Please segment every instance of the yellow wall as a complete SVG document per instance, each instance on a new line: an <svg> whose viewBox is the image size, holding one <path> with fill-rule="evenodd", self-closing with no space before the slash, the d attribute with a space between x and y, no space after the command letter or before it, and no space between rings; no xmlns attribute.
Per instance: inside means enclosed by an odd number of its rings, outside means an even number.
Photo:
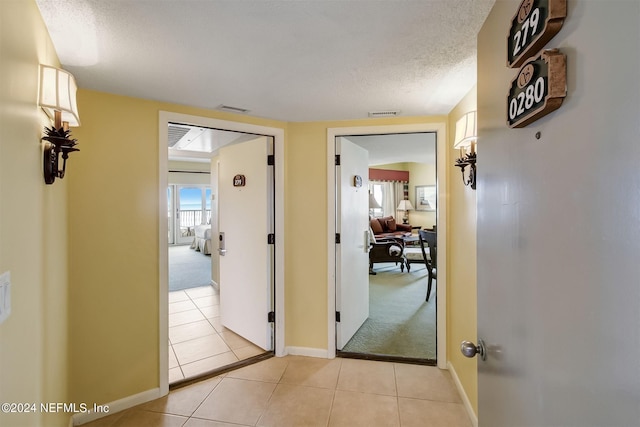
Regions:
<svg viewBox="0 0 640 427"><path fill-rule="evenodd" d="M68 373L67 348L67 180L56 181L54 185L45 185L42 175L42 150L40 140L44 126L51 124L37 104L39 63L59 66L59 62L35 2L31 0L2 0L0 4L0 162L0 272L10 271L12 284L12 314L0 327L0 402L67 402L68 398L66 386ZM0 425L7 426L67 425L69 413L41 414L38 409L36 413L14 414L0 413Z"/></svg>
<svg viewBox="0 0 640 427"><path fill-rule="evenodd" d="M415 208L417 205L415 187L421 185L436 185L436 168L435 164L424 164L412 162L413 163L408 163L410 175L409 192L409 198ZM430 228L436 225L436 211L420 211L414 210L409 212L409 223L413 226L422 226L422 228Z"/></svg>
<svg viewBox="0 0 640 427"><path fill-rule="evenodd" d="M448 221L448 267L447 311L448 357L462 384L474 410L477 415L477 358L469 359L461 355L459 348L460 341L467 340L476 342L477 326L476 261L476 191L463 185L460 170L452 164L460 154L452 148L455 135L455 123L465 113L476 109L476 88L474 87L452 111L449 115L449 135L448 188L449 192ZM482 149L480 141L478 150L480 158ZM483 167L480 161L479 168Z"/></svg>

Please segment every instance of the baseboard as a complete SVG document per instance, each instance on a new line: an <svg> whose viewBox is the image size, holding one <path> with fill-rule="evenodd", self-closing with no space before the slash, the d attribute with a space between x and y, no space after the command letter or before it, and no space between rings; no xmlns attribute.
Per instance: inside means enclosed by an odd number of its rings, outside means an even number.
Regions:
<svg viewBox="0 0 640 427"><path fill-rule="evenodd" d="M298 347L287 346L285 349L285 354L292 355L304 356L320 358L329 358L328 354L328 350L324 349L311 348L303 347Z"/></svg>
<svg viewBox="0 0 640 427"><path fill-rule="evenodd" d="M160 387L129 396L101 406L108 407L109 412L96 412L90 411L83 413L78 413L72 416L70 422L70 426L78 426L107 416L153 400L161 397Z"/></svg>
<svg viewBox="0 0 640 427"><path fill-rule="evenodd" d="M463 404L470 418L473 427L478 427L478 419L476 414L467 395L453 366L449 361L447 367L449 371L459 393L463 402Z"/></svg>

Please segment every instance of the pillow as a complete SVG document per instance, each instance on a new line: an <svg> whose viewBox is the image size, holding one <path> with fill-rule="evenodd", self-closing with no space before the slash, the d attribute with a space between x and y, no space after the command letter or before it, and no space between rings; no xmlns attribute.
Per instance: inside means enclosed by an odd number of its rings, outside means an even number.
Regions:
<svg viewBox="0 0 640 427"><path fill-rule="evenodd" d="M393 217L392 219L388 219L386 222L386 225L389 231L394 232L397 230L396 223L395 219Z"/></svg>
<svg viewBox="0 0 640 427"><path fill-rule="evenodd" d="M372 230L374 234L380 234L384 232L382 226L379 222L378 219L375 218L370 221L370 227Z"/></svg>
<svg viewBox="0 0 640 427"><path fill-rule="evenodd" d="M403 251L401 247L396 245L390 245L388 251L389 255L393 257L399 257L402 253Z"/></svg>
<svg viewBox="0 0 640 427"><path fill-rule="evenodd" d="M388 217L377 218L378 221L383 231L384 232L388 231L387 226L387 221L394 218L392 217L394 216L386 216Z"/></svg>

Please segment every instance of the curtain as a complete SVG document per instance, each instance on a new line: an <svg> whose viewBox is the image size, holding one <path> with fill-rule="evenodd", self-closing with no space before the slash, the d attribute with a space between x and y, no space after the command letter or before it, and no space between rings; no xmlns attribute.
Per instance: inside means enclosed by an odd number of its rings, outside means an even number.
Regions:
<svg viewBox="0 0 640 427"><path fill-rule="evenodd" d="M399 220L404 214L404 212L396 212L395 210L398 206L400 202L405 197L404 190L405 183L395 181L397 182L393 182L394 186L394 193L393 191L394 199L393 197L394 203L394 219ZM399 213L400 217L397 217Z"/></svg>

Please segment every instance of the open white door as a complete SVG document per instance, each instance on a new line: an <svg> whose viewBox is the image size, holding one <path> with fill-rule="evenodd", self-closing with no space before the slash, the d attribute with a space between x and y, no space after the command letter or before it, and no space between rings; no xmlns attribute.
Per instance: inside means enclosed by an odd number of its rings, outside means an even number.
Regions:
<svg viewBox="0 0 640 427"><path fill-rule="evenodd" d="M220 313L223 326L231 330L265 350L273 350L272 324L268 322L268 315L272 308L273 254L273 245L269 244L268 237L273 231L273 166L268 166L267 158L272 149L272 140L267 137L257 137L257 139L221 148L219 152L218 186L219 196L219 239L218 244L220 255Z"/></svg>
<svg viewBox="0 0 640 427"><path fill-rule="evenodd" d="M336 243L336 310L340 317L336 324L336 341L337 349L342 349L362 325L369 315L368 238L368 151L342 137L336 137L336 154L340 156L340 164L336 166L336 231L340 236L340 243Z"/></svg>

